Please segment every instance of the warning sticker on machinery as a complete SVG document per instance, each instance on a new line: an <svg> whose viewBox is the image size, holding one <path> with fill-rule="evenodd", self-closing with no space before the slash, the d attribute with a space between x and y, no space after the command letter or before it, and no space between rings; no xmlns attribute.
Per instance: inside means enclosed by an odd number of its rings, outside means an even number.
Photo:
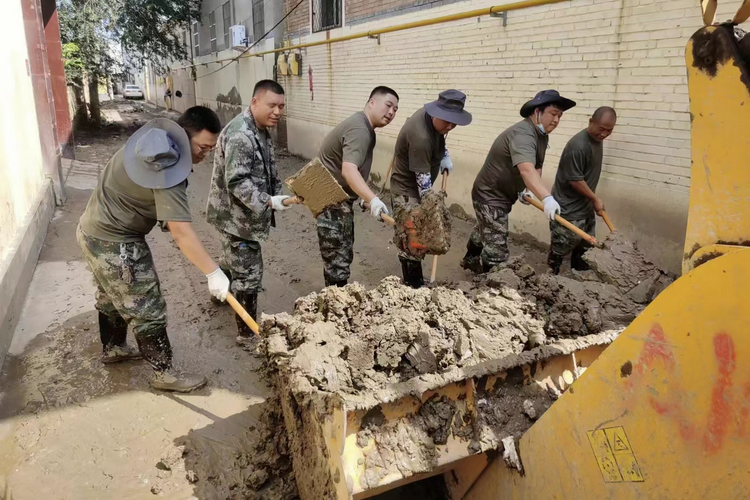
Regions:
<svg viewBox="0 0 750 500"><path fill-rule="evenodd" d="M588 438L593 450L594 456L601 471L605 482L611 483L618 482L643 482L644 480L633 451L623 427L619 426L595 430L587 432Z"/></svg>

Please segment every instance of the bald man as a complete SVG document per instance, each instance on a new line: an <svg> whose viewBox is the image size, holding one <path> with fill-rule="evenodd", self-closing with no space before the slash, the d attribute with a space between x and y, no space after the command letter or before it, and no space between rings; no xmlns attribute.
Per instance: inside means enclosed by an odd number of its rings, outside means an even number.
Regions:
<svg viewBox="0 0 750 500"><path fill-rule="evenodd" d="M596 225L595 215L600 215L605 208L604 203L595 193L601 173L603 158L603 141L613 132L617 117L614 108L604 106L597 109L590 119L588 127L571 138L563 150L552 192L553 196L561 206L561 216L594 237ZM571 254L571 269L582 271L588 269L588 265L582 258L583 254L589 247L587 242L553 220L550 224L551 241L548 264L553 273L558 274L565 255Z"/></svg>

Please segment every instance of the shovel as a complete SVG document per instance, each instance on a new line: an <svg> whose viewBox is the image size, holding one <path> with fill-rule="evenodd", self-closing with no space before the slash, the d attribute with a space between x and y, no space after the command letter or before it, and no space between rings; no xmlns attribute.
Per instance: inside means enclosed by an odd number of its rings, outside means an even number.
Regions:
<svg viewBox="0 0 750 500"><path fill-rule="evenodd" d="M226 300L237 314L241 317L248 327L259 337L259 327L256 322L242 306L230 292L227 292Z"/></svg>
<svg viewBox="0 0 750 500"><path fill-rule="evenodd" d="M564 226L589 243L594 246L599 245L596 239L560 216L556 214L555 219L558 223ZM541 211L544 211L544 205L539 200L528 195L525 196L526 201L537 208Z"/></svg>
<svg viewBox="0 0 750 500"><path fill-rule="evenodd" d="M603 209L600 214L606 224L611 232L615 232L616 230L605 211Z"/></svg>

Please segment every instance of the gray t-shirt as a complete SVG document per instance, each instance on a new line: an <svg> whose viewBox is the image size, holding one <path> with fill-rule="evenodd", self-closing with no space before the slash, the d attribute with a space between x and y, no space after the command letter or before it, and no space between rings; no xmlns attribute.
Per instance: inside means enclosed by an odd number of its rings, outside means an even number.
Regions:
<svg viewBox="0 0 750 500"><path fill-rule="evenodd" d="M376 139L375 133L367 117L363 111L359 111L348 118L335 127L326 137L323 142L319 154L320 160L349 195L352 201L358 197L342 177L342 165L344 161L357 165L360 173L366 182L369 178Z"/></svg>
<svg viewBox="0 0 750 500"><path fill-rule="evenodd" d="M140 186L132 181L125 170L123 160L123 148L112 157L102 173L95 189L79 222L83 231L92 237L111 242L130 242L143 241L158 221L191 222L191 217L188 204L187 190L187 180L169 189L151 189Z"/></svg>
<svg viewBox="0 0 750 500"><path fill-rule="evenodd" d="M518 165L526 162L534 164L536 169L542 169L549 138L538 130L531 120L527 118L511 126L498 136L491 147L483 166L475 180L472 191L472 200L493 207L497 207L509 212L518 198L518 193L524 189L525 185L518 169Z"/></svg>
<svg viewBox="0 0 750 500"><path fill-rule="evenodd" d="M595 192L598 184L601 172L603 159L603 144L592 139L587 130L582 130L568 141L562 153L552 193L555 198L561 206L561 216L569 220L580 220L595 217L594 204L586 197L578 192L570 185L571 181L585 181L591 190Z"/></svg>
<svg viewBox="0 0 750 500"><path fill-rule="evenodd" d="M406 121L399 134L396 142L394 164L390 185L391 192L396 195L404 195L419 199L419 195L416 174L421 173L429 173L433 184L438 174L441 161L444 155L445 147L445 138L434 129L431 118L422 107L417 111Z"/></svg>

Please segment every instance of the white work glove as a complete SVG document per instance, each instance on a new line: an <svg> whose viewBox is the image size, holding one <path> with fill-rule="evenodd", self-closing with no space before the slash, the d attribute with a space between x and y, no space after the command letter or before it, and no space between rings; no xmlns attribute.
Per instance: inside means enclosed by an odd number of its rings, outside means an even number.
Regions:
<svg viewBox="0 0 750 500"><path fill-rule="evenodd" d="M542 200L544 204L544 213L551 221L555 221L555 215L560 213L561 209L559 204L551 194Z"/></svg>
<svg viewBox="0 0 750 500"><path fill-rule="evenodd" d="M382 221L381 214L387 214L389 213L386 206L384 202L382 202L377 196L369 202L371 215L378 220Z"/></svg>
<svg viewBox="0 0 750 500"><path fill-rule="evenodd" d="M518 198L520 202L526 205L530 204L526 199L527 194L530 198L534 198L534 196L532 192L527 188L522 191L518 193Z"/></svg>
<svg viewBox="0 0 750 500"><path fill-rule="evenodd" d="M446 171L447 171L449 175L452 171L453 169L453 164L451 159L446 149L446 152L440 163L440 174L442 174Z"/></svg>
<svg viewBox="0 0 750 500"><path fill-rule="evenodd" d="M218 266L217 269L211 273L207 275L209 292L212 296L221 301L225 301L229 288L230 282L226 275L222 271Z"/></svg>
<svg viewBox="0 0 750 500"><path fill-rule="evenodd" d="M275 210L281 211L289 209L290 207L283 204L283 201L290 198L290 196L282 195L276 196L271 196L272 208Z"/></svg>

